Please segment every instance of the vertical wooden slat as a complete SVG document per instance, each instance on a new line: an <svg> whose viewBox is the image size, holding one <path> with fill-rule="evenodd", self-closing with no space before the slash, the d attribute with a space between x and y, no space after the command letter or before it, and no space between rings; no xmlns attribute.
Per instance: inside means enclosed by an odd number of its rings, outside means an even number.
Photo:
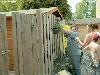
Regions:
<svg viewBox="0 0 100 75"><path fill-rule="evenodd" d="M51 69L52 75L53 75L53 34L52 30L53 22L53 14L49 15L51 16L51 23L50 27L51 29L50 34L51 46Z"/></svg>
<svg viewBox="0 0 100 75"><path fill-rule="evenodd" d="M44 59L43 57L44 63L44 67L43 65L44 70L43 75L46 75L46 65L45 52L45 46L46 36L45 38L46 33L44 32L46 32L45 27L46 23L44 22L46 21L45 18L46 20L45 15L46 14L42 15L43 19L43 41L44 53Z"/></svg>
<svg viewBox="0 0 100 75"><path fill-rule="evenodd" d="M13 47L14 53L14 58L15 70L15 75L20 75L19 72L19 68L18 63L19 65L18 59L19 61L18 57L18 53L17 44L17 29L16 31L17 27L16 17L16 13L14 11L12 14L12 18L13 26L12 24L13 30L12 28L13 32L12 30L13 34L13 36L14 48Z"/></svg>
<svg viewBox="0 0 100 75"><path fill-rule="evenodd" d="M57 34L54 34L54 59L56 59L56 50L57 52L56 48L57 42L56 44L57 38ZM54 23L55 25L56 19L56 18L53 14Z"/></svg>
<svg viewBox="0 0 100 75"><path fill-rule="evenodd" d="M40 66L39 71L39 75L43 75L43 65L44 67L43 62L43 55L44 57L43 53L44 54L43 50L44 52L43 47L43 29L42 16L42 11L41 10L37 10L36 12L37 20L38 34L39 40L38 38L38 42L39 56L39 68Z"/></svg>
<svg viewBox="0 0 100 75"><path fill-rule="evenodd" d="M54 57L54 33L52 36L52 49L53 59ZM54 15L52 15L52 26L53 28L54 20Z"/></svg>
<svg viewBox="0 0 100 75"><path fill-rule="evenodd" d="M7 41L7 37L6 24L6 15L2 14L0 14L0 21L1 35L1 41L0 42L3 42L1 43L1 47L0 54L1 52L0 56L0 60L1 64L0 62L1 71L0 69L1 75L9 75L8 61L8 50Z"/></svg>
<svg viewBox="0 0 100 75"><path fill-rule="evenodd" d="M22 43L22 39L21 34L22 36L21 31L22 31L21 22L20 14L18 13L16 13L16 17L17 29L16 28L17 32L17 43L18 47L17 45L18 49L17 47L18 51L18 53L19 65L18 63L19 69L19 73L20 75L24 75L23 68L23 62L24 64L23 59L23 51L22 46L23 48Z"/></svg>
<svg viewBox="0 0 100 75"><path fill-rule="evenodd" d="M27 74L32 75L33 75L33 70L32 65L33 67L32 60L32 40L31 42L32 38L31 33L32 25L31 24L32 20L31 22L32 16L30 15L25 16L27 17L26 22L27 20L27 35L26 33L27 37L27 49L28 57L27 57L29 60L28 65L29 63L28 68L29 66L29 72L28 70L29 73Z"/></svg>
<svg viewBox="0 0 100 75"><path fill-rule="evenodd" d="M4 75L9 75L8 60L8 50L7 39L7 35L6 22L6 15L3 15L3 23L4 27L3 36L3 43L4 47L3 45L4 49L3 47L5 53L4 62L5 63L4 68Z"/></svg>
<svg viewBox="0 0 100 75"><path fill-rule="evenodd" d="M49 30L50 28L50 62L51 66L50 69L51 75L53 75L53 59L52 46L52 36L53 38L52 34L53 36L52 29L52 14L49 14L49 18L50 22L49 20L50 26Z"/></svg>
<svg viewBox="0 0 100 75"><path fill-rule="evenodd" d="M59 32L57 35L57 57L58 59L58 55L59 47Z"/></svg>
<svg viewBox="0 0 100 75"><path fill-rule="evenodd" d="M32 16L32 28L33 26L32 31L32 49L33 53L32 51L33 55L32 53L33 57L33 67L34 71L33 72L34 74L32 75L38 75L39 71L38 73L38 66L39 68L38 61L38 52L37 47L38 49L38 43L37 45L38 41L37 43L38 37L37 33L38 31L37 24L36 19L37 21L36 16Z"/></svg>
<svg viewBox="0 0 100 75"><path fill-rule="evenodd" d="M47 52L47 14L44 14L44 43L45 55L45 74L48 75L48 65Z"/></svg>
<svg viewBox="0 0 100 75"><path fill-rule="evenodd" d="M55 34L55 60L57 57L57 34Z"/></svg>
<svg viewBox="0 0 100 75"><path fill-rule="evenodd" d="M50 47L49 40L49 24L48 13L47 16L47 56L48 66L47 71L48 69L48 75L49 75L49 69L50 63L49 65L50 60L49 62L49 54L50 56L49 52L50 54L49 50L50 51L49 47L50 49L49 45Z"/></svg>
<svg viewBox="0 0 100 75"><path fill-rule="evenodd" d="M23 63L24 61L23 65L23 69L24 75L26 75L27 74L29 70L28 66L28 62L26 62L30 60L27 59L27 54L28 56L27 51L27 39L26 34L28 37L26 30L27 21L26 20L26 16L23 12L23 14L21 14L20 18L21 16L21 26L22 30L21 28L22 32L22 42L23 54Z"/></svg>
<svg viewBox="0 0 100 75"><path fill-rule="evenodd" d="M0 13L0 75L2 75L2 66L3 68L2 63L2 15Z"/></svg>
<svg viewBox="0 0 100 75"><path fill-rule="evenodd" d="M53 48L53 58L55 58L55 34L53 34L53 43L54 41ZM55 23L55 16L53 14L53 26Z"/></svg>
<svg viewBox="0 0 100 75"><path fill-rule="evenodd" d="M22 28L23 32L22 38L23 40L22 39L23 43L23 58L24 66L23 64L24 75L29 75L27 74L32 75L32 61L31 63L32 57L31 59L32 55L31 53L33 52L31 52L32 48L31 35L31 29L30 18L32 18L28 16L30 15L22 14L21 15L22 26L23 30Z"/></svg>
<svg viewBox="0 0 100 75"><path fill-rule="evenodd" d="M48 69L49 75L51 75L51 67L50 54L50 17L48 13L47 15L47 31L48 35L47 33L48 38L47 36L48 44L48 63L49 61L48 65L49 65Z"/></svg>
<svg viewBox="0 0 100 75"><path fill-rule="evenodd" d="M60 34L59 32L58 39L58 48L59 46L58 54L58 58L60 58Z"/></svg>
<svg viewBox="0 0 100 75"><path fill-rule="evenodd" d="M60 52L61 56L61 59L62 61L63 51L64 53L63 49L64 51L63 46L63 35L64 34L60 33L60 46L61 54Z"/></svg>

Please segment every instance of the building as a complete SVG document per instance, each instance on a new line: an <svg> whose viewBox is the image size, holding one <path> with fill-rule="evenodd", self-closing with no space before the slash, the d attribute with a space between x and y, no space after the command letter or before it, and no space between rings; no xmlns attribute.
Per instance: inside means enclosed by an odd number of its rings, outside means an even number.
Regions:
<svg viewBox="0 0 100 75"><path fill-rule="evenodd" d="M96 0L96 18L100 18L100 0Z"/></svg>

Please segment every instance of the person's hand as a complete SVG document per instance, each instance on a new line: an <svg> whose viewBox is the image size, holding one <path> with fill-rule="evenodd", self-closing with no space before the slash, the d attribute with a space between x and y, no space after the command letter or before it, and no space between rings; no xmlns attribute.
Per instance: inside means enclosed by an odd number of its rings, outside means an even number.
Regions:
<svg viewBox="0 0 100 75"><path fill-rule="evenodd" d="M75 40L79 41L80 40L79 37L76 37Z"/></svg>
<svg viewBox="0 0 100 75"><path fill-rule="evenodd" d="M63 28L60 28L60 30L63 34L64 31Z"/></svg>

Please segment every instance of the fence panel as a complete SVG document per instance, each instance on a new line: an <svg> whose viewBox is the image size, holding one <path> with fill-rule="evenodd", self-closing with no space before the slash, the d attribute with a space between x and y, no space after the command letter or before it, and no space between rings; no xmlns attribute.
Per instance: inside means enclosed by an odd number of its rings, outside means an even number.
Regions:
<svg viewBox="0 0 100 75"><path fill-rule="evenodd" d="M55 23L56 22L56 18L53 14L45 13L45 14L40 10L36 10L36 15L30 15L22 13L13 13L13 33L14 45L15 67L16 75L53 75L54 70L53 63L54 59L59 57L57 56L59 56L61 51L58 50L62 50L63 47L60 47L61 43L63 46L61 39L60 40L61 36L61 34L60 33L55 35L53 34L52 27Z"/></svg>
<svg viewBox="0 0 100 75"><path fill-rule="evenodd" d="M31 32L31 24L32 20L30 19L33 18L29 15L17 13L13 13L13 21L14 19L13 24L14 25L13 28L14 32L13 30L14 38L14 50L15 54L14 52L15 56L14 54L15 58L15 71L16 75L29 75L27 74L32 75L33 75L33 71L32 62L33 62L32 55L32 43L31 39L32 41Z"/></svg>

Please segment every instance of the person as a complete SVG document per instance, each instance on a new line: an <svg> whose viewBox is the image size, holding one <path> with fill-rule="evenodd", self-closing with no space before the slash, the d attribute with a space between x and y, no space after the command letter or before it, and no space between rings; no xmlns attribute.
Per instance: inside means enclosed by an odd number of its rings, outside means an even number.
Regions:
<svg viewBox="0 0 100 75"><path fill-rule="evenodd" d="M69 57L70 61L70 62L74 68L75 70L75 74L74 71L72 75L75 75L76 72L76 75L81 75L80 61L81 51L81 47L79 43L77 42L75 38L78 37L78 31L77 33L78 28L75 24L74 26L71 26L71 31L63 30L63 28L61 32L63 32L65 36L66 38L67 36L67 50L68 48L67 53Z"/></svg>
<svg viewBox="0 0 100 75"><path fill-rule="evenodd" d="M98 32L94 32L92 35L92 37L93 41L83 49L88 50L89 50L90 54L91 54L93 63L92 66L94 68L94 72L93 75L100 75L100 47L99 43L100 39L100 33Z"/></svg>
<svg viewBox="0 0 100 75"><path fill-rule="evenodd" d="M88 45L92 40L92 34L96 31L94 30L98 29L98 25L96 24L91 24L87 25L87 30L88 34L86 34L84 41L85 42L81 42L81 41L78 36L77 38L76 39L80 44L83 48L84 47Z"/></svg>
<svg viewBox="0 0 100 75"><path fill-rule="evenodd" d="M92 66L88 66L92 63L89 63L91 59L89 58L90 54L89 52L84 50L85 49L82 49L82 55L81 64L82 68L81 69L83 74L85 75L88 74L88 73L92 75L94 73L92 71L94 70L90 67ZM87 26L87 33L83 42L80 42L82 41L78 38L80 37L76 37L76 39L83 48L86 47L88 45L89 45L92 40L92 34L97 31L94 30L98 29L98 25L96 24L90 24L88 25ZM85 74L85 73L86 73L86 74Z"/></svg>

